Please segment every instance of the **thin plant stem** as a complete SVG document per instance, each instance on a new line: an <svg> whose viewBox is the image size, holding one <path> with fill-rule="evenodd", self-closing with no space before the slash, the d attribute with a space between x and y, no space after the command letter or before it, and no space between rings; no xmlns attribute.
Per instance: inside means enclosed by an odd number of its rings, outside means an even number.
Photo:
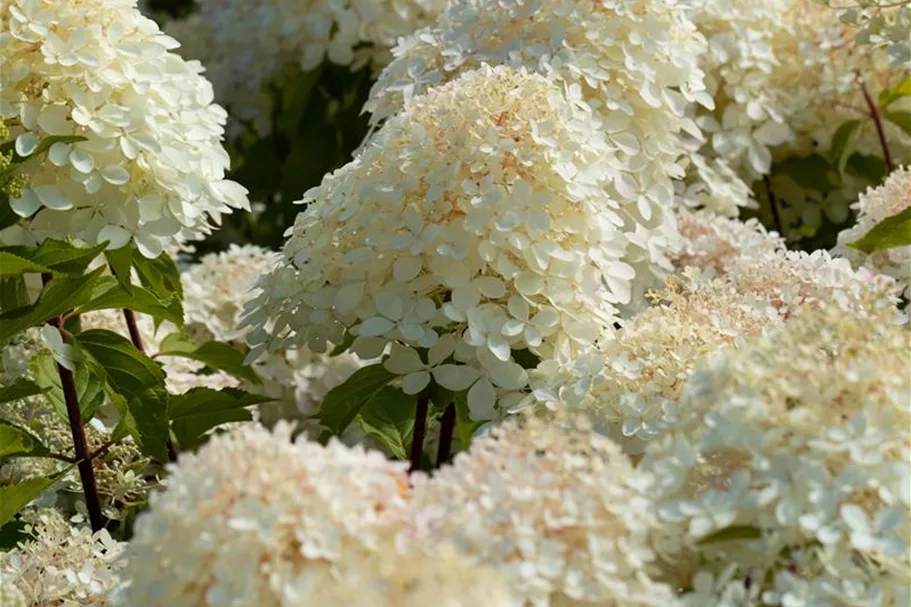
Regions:
<svg viewBox="0 0 911 607"><path fill-rule="evenodd" d="M894 170L894 166L886 138L879 109L877 104L871 97L863 79L858 74L858 82L862 93L869 110L869 115L873 122L876 129L880 144L882 149L887 170L890 174Z"/></svg>
<svg viewBox="0 0 911 607"><path fill-rule="evenodd" d="M429 402L428 398L419 396L417 402L413 435L410 453L410 473L420 469L424 443Z"/></svg>
<svg viewBox="0 0 911 607"><path fill-rule="evenodd" d="M763 180L765 187L770 208L772 213L774 225L776 230L781 237L785 236L779 211L776 198L772 190L771 180L768 175L764 175Z"/></svg>
<svg viewBox="0 0 911 607"><path fill-rule="evenodd" d="M441 420L441 430L437 458L437 467L441 466L449 461L451 457L451 449L456 419L456 411L454 403L450 403L445 410Z"/></svg>
<svg viewBox="0 0 911 607"><path fill-rule="evenodd" d="M141 334L139 330L134 310L123 308L123 315L127 326L131 341L136 349L145 354L145 349ZM169 438L166 445L169 461L173 462L177 461L178 453L173 441ZM113 266L109 266L112 273L116 275Z"/></svg>
<svg viewBox="0 0 911 607"><path fill-rule="evenodd" d="M92 462L90 456L73 373L57 362L58 374L60 378L74 447L75 458L80 476L92 531L99 531L105 526ZM62 318L58 316L47 322L59 330L63 324ZM51 280L51 275L42 273L42 278L45 285Z"/></svg>

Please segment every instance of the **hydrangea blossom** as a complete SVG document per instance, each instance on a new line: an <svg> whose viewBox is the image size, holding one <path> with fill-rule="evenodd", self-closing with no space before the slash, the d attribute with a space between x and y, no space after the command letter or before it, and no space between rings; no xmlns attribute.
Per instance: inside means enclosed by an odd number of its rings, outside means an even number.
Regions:
<svg viewBox="0 0 911 607"><path fill-rule="evenodd" d="M672 595L671 589L648 580L653 555L643 542L649 523L642 515L643 506L626 483L633 469L614 443L592 431L586 420L564 417L519 416L493 428L490 434L474 440L470 450L457 455L452 465L438 469L430 479L417 474L411 504L413 518L437 541L451 542L482 562L497 568L528 605L556 605L595 604L609 606L666 605Z"/></svg>
<svg viewBox="0 0 911 607"><path fill-rule="evenodd" d="M406 100L443 81L449 80L484 63L526 68L541 73L566 87L573 102L587 104L595 113L599 127L618 154L606 169L611 182L633 202L670 206L673 196L672 177L682 177L681 155L685 152L681 136L702 137L694 122L685 115L690 104L697 103L712 107L699 64L699 56L705 52L705 42L686 15L686 4L677 0L599 0L592 2L580 0L540 1L460 0L449 4L432 27L423 29L402 40L393 51L395 58L380 76L365 107L376 124L400 110ZM657 210L652 210L652 225L659 234L673 234L673 225L660 223ZM703 186L711 190L715 181L703 181Z"/></svg>
<svg viewBox="0 0 911 607"><path fill-rule="evenodd" d="M199 12L166 25L165 31L181 42L184 56L201 61L215 87L216 97L240 120L251 121L257 133L266 134L271 128L271 95L267 89L269 85L278 85L297 68L304 71L314 70L326 59L335 64L359 69L366 63L381 65L389 59L389 50L400 37L429 22L442 7L442 0L306 0L198 0Z"/></svg>
<svg viewBox="0 0 911 607"><path fill-rule="evenodd" d="M896 70L890 70L887 54L855 44L849 28L840 20L837 12L810 0L771 0L763 3L750 0L700 0L691 11L692 18L710 45L702 66L716 103L714 112L697 112L698 125L709 135L709 143L702 152L724 159L750 180L769 173L774 155L785 156L829 149L831 140L839 126L868 112L856 74L861 74L874 93L900 81L903 76ZM856 144L860 152L883 155L871 120L863 120ZM889 139L905 155L908 151L908 137L896 126L887 124Z"/></svg>
<svg viewBox="0 0 911 607"><path fill-rule="evenodd" d="M579 356L545 361L531 374L532 394L523 404L538 402L553 408L568 406L593 411L607 434L619 442L628 452L639 453L650 441L678 425L686 403L680 403L681 390L690 375L704 364L704 360L778 327L795 312L827 302L840 306L846 314L864 313L868 309L892 310L893 322L898 318L894 283L887 279L876 279L867 272L854 272L845 260L833 259L821 250L813 254L773 251L748 257L733 257L720 278L710 279L697 268L689 268L652 296L657 305L637 315L617 332L601 341L597 347Z"/></svg>
<svg viewBox="0 0 911 607"><path fill-rule="evenodd" d="M899 168L891 174L881 186L867 190L852 207L858 212L857 224L839 233L836 252L861 266L893 277L904 288L903 295L911 300L911 246L895 247L866 255L846 245L860 239L880 222L887 218L898 214L911 206L911 169Z"/></svg>
<svg viewBox="0 0 911 607"><path fill-rule="evenodd" d="M3 586L0 599L7 600L6 593L10 593L14 599L12 603L2 602L3 607L16 607L17 590L22 599L21 606L52 606L109 607L111 603L108 596L117 586L119 573L123 566L121 556L127 544L113 540L106 529L93 534L78 518L69 523L56 509L42 509L35 511L25 511L26 531L29 537L12 550L0 553L0 580Z"/></svg>
<svg viewBox="0 0 911 607"><path fill-rule="evenodd" d="M707 210L695 212L679 208L676 214L678 226L682 239L682 244L672 260L678 271L688 267L696 267L702 270L710 270L717 274L724 274L728 266L751 258L771 255L785 250L785 244L782 238L774 232L768 232L756 218L745 221L718 216Z"/></svg>
<svg viewBox="0 0 911 607"><path fill-rule="evenodd" d="M226 604L291 606L300 604L346 562L388 548L403 515L408 491L407 464L387 461L381 453L348 448L333 440L325 447L302 438L291 442L291 427L280 423L273 433L250 423L231 433L213 438L195 454L182 454L178 464L172 467L166 491L150 496L150 510L138 518L134 536L127 551L126 584L118 603L130 607L173 605L197 606Z"/></svg>
<svg viewBox="0 0 911 607"><path fill-rule="evenodd" d="M210 232L212 224L234 208L249 209L244 187L223 178L230 159L220 143L227 114L213 103L212 86L201 76L198 62L186 62L170 51L178 45L135 9L134 0L13 0L0 7L0 91L0 113L15 140L15 151L21 156L30 156L47 137L77 137L81 140L61 140L51 145L44 160L26 162L22 170L30 177L20 196L10 199L11 209L23 219L0 233L0 242L15 244L75 236L89 245L107 241L116 249L133 239L145 256L157 256L165 246L183 238Z"/></svg>
<svg viewBox="0 0 911 607"><path fill-rule="evenodd" d="M529 348L541 356L583 349L617 317L617 305L629 303L655 279L636 264L640 254L635 242L645 229L637 216L629 213L622 194L606 184L606 167L616 155L595 126L590 111L566 101L561 90L541 76L500 66L482 68L409 101L406 112L387 122L358 157L304 196L310 205L297 219L284 250L284 262L260 282L261 294L249 302L245 322L258 327L248 336L252 359L264 351L307 345L316 352L326 350L325 342L344 343L346 333L357 337L352 350L364 357L376 356L392 343L387 369L407 378L405 389L411 393L425 386L429 374L447 389L468 391L475 419L491 419L495 399L525 387L527 373L513 360L512 351ZM429 350L426 360L416 348Z"/></svg>
<svg viewBox="0 0 911 607"><path fill-rule="evenodd" d="M907 330L892 323L892 310L871 308L848 315L836 304L803 310L780 329L737 352L717 357L710 368L693 376L683 394L689 420L673 432L651 443L637 470L644 482L641 486L660 522L652 532L651 543L660 554L664 581L702 595L702 605L716 604L738 584L746 596L761 596L765 605L819 604L904 605L911 597L908 539L911 535L911 448L911 358ZM728 534L725 542L716 533Z"/></svg>

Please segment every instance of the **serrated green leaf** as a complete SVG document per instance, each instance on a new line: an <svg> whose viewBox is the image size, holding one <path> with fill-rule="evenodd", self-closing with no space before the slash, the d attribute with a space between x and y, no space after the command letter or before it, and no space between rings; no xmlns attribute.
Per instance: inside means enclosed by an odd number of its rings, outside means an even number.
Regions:
<svg viewBox="0 0 911 607"><path fill-rule="evenodd" d="M911 206L895 215L887 218L876 225L865 235L859 240L848 245L853 248L867 254L892 248L911 245Z"/></svg>
<svg viewBox="0 0 911 607"><path fill-rule="evenodd" d="M0 458L7 456L41 456L49 453L47 447L35 436L29 431L7 421L0 419Z"/></svg>
<svg viewBox="0 0 911 607"><path fill-rule="evenodd" d="M35 477L16 484L0 487L0 525L5 525L24 507L39 496L56 482L65 476L73 468L70 466L53 475L46 477Z"/></svg>
<svg viewBox="0 0 911 607"><path fill-rule="evenodd" d="M192 359L203 363L209 367L223 371L256 385L260 385L262 381L253 368L244 364L245 354L229 344L221 342L207 342L198 346L185 336L179 333L172 333L163 339L159 347L159 356L174 356Z"/></svg>
<svg viewBox="0 0 911 607"><path fill-rule="evenodd" d="M100 278L103 268L98 268L90 274L64 278L56 278L50 281L34 304L20 307L0 314L0 344L5 343L16 334L30 327L43 324L52 318L56 317L85 303L88 299L96 282Z"/></svg>
<svg viewBox="0 0 911 607"><path fill-rule="evenodd" d="M205 433L211 429L224 423L251 420L250 412L245 408L273 400L264 396L251 394L240 390L229 388L219 391L206 388L196 388L184 394L172 397L169 412L171 420L171 428L181 448L190 449L198 447L205 439Z"/></svg>
<svg viewBox="0 0 911 607"><path fill-rule="evenodd" d="M21 246L5 247L3 250L40 265L57 275L65 274L72 275L82 274L88 267L105 249L106 243L87 248L77 247L60 240L50 239L43 241L39 247Z"/></svg>
<svg viewBox="0 0 911 607"><path fill-rule="evenodd" d="M357 416L357 420L364 432L380 441L398 459L408 459L414 426L414 418L418 395L406 395L401 389L387 385L380 388L365 404Z"/></svg>
<svg viewBox="0 0 911 607"><path fill-rule="evenodd" d="M101 277L96 283L91 294L91 299L79 307L77 311L81 314L91 311L107 309L128 309L149 315L159 321L169 321L179 326L183 325L183 311L180 301L174 296L169 296L167 300L162 300L150 291L142 287L136 286L131 286L132 294L128 292L117 277Z"/></svg>
<svg viewBox="0 0 911 607"><path fill-rule="evenodd" d="M341 434L355 418L365 404L382 388L388 384L396 376L384 368L382 362L359 369L347 381L329 391L323 401L318 420L335 435Z"/></svg>
<svg viewBox="0 0 911 607"><path fill-rule="evenodd" d="M883 159L873 155L857 153L853 153L850 157L846 166L846 170L851 174L857 177L861 177L872 185L877 185L882 183L886 176L887 172L886 165Z"/></svg>
<svg viewBox="0 0 911 607"><path fill-rule="evenodd" d="M79 334L74 340L103 370L110 388L122 397L135 423L135 429L142 452L161 461L167 461L167 442L169 437L168 414L168 395L164 385L165 375L161 367L133 345L129 340L113 332L95 329Z"/></svg>
<svg viewBox="0 0 911 607"><path fill-rule="evenodd" d="M122 287L128 294L132 295L133 289L131 272L133 251L131 246L128 244L116 250L107 250L103 253L114 275Z"/></svg>
<svg viewBox="0 0 911 607"><path fill-rule="evenodd" d="M24 276L12 276L10 277L0 278L0 314L21 308L30 304L27 287Z"/></svg>
<svg viewBox="0 0 911 607"><path fill-rule="evenodd" d="M0 250L0 276L18 276L27 273L34 273L51 272L51 269L19 256L4 250Z"/></svg>
<svg viewBox="0 0 911 607"><path fill-rule="evenodd" d="M699 540L698 545L709 545L732 541L753 540L762 538L762 533L760 529L756 527L747 525L734 525L720 530L709 535Z"/></svg>
<svg viewBox="0 0 911 607"><path fill-rule="evenodd" d="M14 401L29 397L38 395L44 392L42 388L32 381L25 378L19 378L8 386L0 387L0 404Z"/></svg>
<svg viewBox="0 0 911 607"><path fill-rule="evenodd" d="M884 113L885 118L900 127L906 134L911 135L911 111L889 111Z"/></svg>
<svg viewBox="0 0 911 607"><path fill-rule="evenodd" d="M50 352L45 350L36 354L30 362L30 367L35 378L37 384L61 419L68 420L67 410L57 364ZM81 414L84 420L90 420L104 401L104 375L99 373L90 365L81 360L76 363L74 379Z"/></svg>
<svg viewBox="0 0 911 607"><path fill-rule="evenodd" d="M87 137L71 135L54 135L43 138L29 156L20 156L18 153L14 154L13 163L20 163L26 160L36 158L48 150L56 143L70 144L85 141Z"/></svg>
<svg viewBox="0 0 911 607"><path fill-rule="evenodd" d="M136 271L142 285L147 289L160 298L165 298L176 295L179 301L183 302L183 290L178 269L173 259L167 253L163 253L155 259L149 259L141 255L133 255L133 267Z"/></svg>
<svg viewBox="0 0 911 607"><path fill-rule="evenodd" d="M882 91L879 96L878 100L878 104L881 109L886 107L896 100L907 96L911 96L911 76L896 85Z"/></svg>
<svg viewBox="0 0 911 607"><path fill-rule="evenodd" d="M855 146L863 121L859 120L853 120L844 123L837 129L832 139L829 155L830 162L835 167L839 174L843 174L849 157L853 154Z"/></svg>

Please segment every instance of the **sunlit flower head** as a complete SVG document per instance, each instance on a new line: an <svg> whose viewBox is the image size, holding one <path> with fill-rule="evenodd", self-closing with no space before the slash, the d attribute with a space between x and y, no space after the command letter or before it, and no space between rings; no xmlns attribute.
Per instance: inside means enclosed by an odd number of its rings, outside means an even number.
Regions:
<svg viewBox="0 0 911 607"><path fill-rule="evenodd" d="M178 44L137 11L133 0L13 0L0 7L0 91L0 114L10 131L18 156L30 156L50 137L79 138L58 140L37 158L26 162L21 170L29 182L9 204L21 221L0 232L0 242L16 244L74 236L90 245L106 241L116 249L133 239L144 255L153 257L178 240L206 233L235 207L249 210L245 188L223 178L230 161L221 144L226 113L213 103L212 89L197 62L186 62L172 51Z"/></svg>
<svg viewBox="0 0 911 607"><path fill-rule="evenodd" d="M284 261L257 285L263 293L249 302L246 322L258 328L247 336L254 352L307 345L317 353L354 335L353 351L368 359L392 344L387 369L403 377L406 393L419 392L432 378L452 391L470 388L469 400L477 420L491 418L495 401L505 392L521 390L526 384L525 370L513 359L513 351L527 348L544 357L558 351L570 353L590 345L618 316L618 307L635 301L657 278L639 263L641 249L634 244L645 229L641 217L629 213L623 197L609 187L604 167L614 155L586 108L568 102L559 87L525 70L485 67L410 100L404 113L387 122L358 157L304 195L309 207L299 215L284 249ZM429 350L424 359L415 348Z"/></svg>

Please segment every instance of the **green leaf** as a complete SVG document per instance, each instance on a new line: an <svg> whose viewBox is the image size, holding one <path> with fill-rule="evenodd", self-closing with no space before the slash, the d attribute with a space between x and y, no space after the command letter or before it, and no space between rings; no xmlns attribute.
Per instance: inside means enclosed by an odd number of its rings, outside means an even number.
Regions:
<svg viewBox="0 0 911 607"><path fill-rule="evenodd" d="M709 535L698 541L698 545L709 545L732 541L753 540L762 538L762 533L760 529L756 527L747 525L734 525L720 530Z"/></svg>
<svg viewBox="0 0 911 607"><path fill-rule="evenodd" d="M26 523L20 520L12 520L1 526L0 527L0 552L4 552L16 548L19 543L23 541L28 540L31 536L25 532Z"/></svg>
<svg viewBox="0 0 911 607"><path fill-rule="evenodd" d="M113 274L126 292L131 295L133 293L131 276L132 258L132 248L129 244L115 250L106 250L104 254Z"/></svg>
<svg viewBox="0 0 911 607"><path fill-rule="evenodd" d="M40 394L44 391L40 386L25 378L18 378L10 386L0 387L0 404L17 400Z"/></svg>
<svg viewBox="0 0 911 607"><path fill-rule="evenodd" d="M530 350L526 348L519 350L512 350L512 356L515 362L520 365L524 369L534 369L540 364L541 358Z"/></svg>
<svg viewBox="0 0 911 607"><path fill-rule="evenodd" d="M897 247L911 245L911 206L895 215L888 217L877 224L865 235L857 241L847 245L867 254Z"/></svg>
<svg viewBox="0 0 911 607"><path fill-rule="evenodd" d="M6 251L0 249L0 276L4 277L9 276L18 276L27 273L34 273L51 272L51 269L39 264Z"/></svg>
<svg viewBox="0 0 911 607"><path fill-rule="evenodd" d="M29 305L30 301L24 276L13 276L9 277L0 278L0 313L4 313L13 310Z"/></svg>
<svg viewBox="0 0 911 607"><path fill-rule="evenodd" d="M456 431L458 436L461 449L464 450L468 449L473 435L477 428L487 421L483 420L476 421L471 419L470 409L468 405L467 396L468 390L456 393L455 403L456 407Z"/></svg>
<svg viewBox="0 0 911 607"><path fill-rule="evenodd" d="M107 309L128 309L149 315L159 321L167 320L181 327L184 321L182 308L180 300L174 296L169 296L164 301L147 289L137 286L131 287L132 293L128 292L118 278L110 277L102 277L96 283L93 289L90 300L78 307L78 313Z"/></svg>
<svg viewBox="0 0 911 607"><path fill-rule="evenodd" d="M198 346L187 337L179 333L172 333L162 340L159 350L159 356L175 356L192 359L203 363L209 367L223 371L256 385L260 385L262 381L253 368L244 364L245 354L229 344L221 342L207 342Z"/></svg>
<svg viewBox="0 0 911 607"><path fill-rule="evenodd" d="M776 164L772 170L772 174L781 173L786 175L802 188L819 192L825 194L833 189L833 185L829 177L829 173L833 168L827 159L819 154L812 154L804 157L793 157Z"/></svg>
<svg viewBox="0 0 911 607"><path fill-rule="evenodd" d="M59 240L47 239L39 247L19 246L5 247L3 250L47 268L42 271L52 271L55 275L66 274L75 275L84 273L91 262L97 258L104 250L107 245L103 243L89 248L80 248Z"/></svg>
<svg viewBox="0 0 911 607"><path fill-rule="evenodd" d="M0 525L4 525L12 519L18 512L64 476L71 470L73 466L70 466L53 475L46 477L35 477L16 484L0 487Z"/></svg>
<svg viewBox="0 0 911 607"><path fill-rule="evenodd" d="M43 443L29 431L4 420L0 419L0 457L11 456L40 456L45 455L50 452Z"/></svg>
<svg viewBox="0 0 911 607"><path fill-rule="evenodd" d="M863 123L861 120L854 120L843 123L837 130L833 136L829 153L829 159L840 175L843 174L849 157L853 154L857 139L859 134L859 130Z"/></svg>
<svg viewBox="0 0 911 607"><path fill-rule="evenodd" d="M387 447L394 456L399 459L408 459L414 425L414 412L416 407L417 395L405 395L400 388L386 385L380 388L365 404L357 416L357 421L366 434L374 437Z"/></svg>
<svg viewBox="0 0 911 607"><path fill-rule="evenodd" d="M876 185L881 184L887 175L887 171L885 163L883 159L873 155L854 153L849 159L846 167L849 173L862 178L872 185Z"/></svg>
<svg viewBox="0 0 911 607"><path fill-rule="evenodd" d="M382 362L359 369L347 381L329 391L325 397L318 417L322 425L329 429L335 435L341 434L355 418L362 408L378 391L389 383L396 376L384 368Z"/></svg>
<svg viewBox="0 0 911 607"><path fill-rule="evenodd" d="M25 157L14 154L13 163L19 163L26 159L36 158L40 155L47 151L56 143L63 143L67 144L85 141L87 137L70 135L56 135L46 137L40 141L33 152Z"/></svg>
<svg viewBox="0 0 911 607"><path fill-rule="evenodd" d="M204 434L212 428L225 423L239 421L248 421L252 416L245 408L272 400L264 396L251 394L241 390L229 388L219 391L206 388L195 388L182 395L173 396L170 405L171 429L174 433L182 449L194 449L204 442Z"/></svg>
<svg viewBox="0 0 911 607"><path fill-rule="evenodd" d="M163 253L155 259L149 259L141 255L133 255L133 267L136 271L142 285L158 297L164 299L175 294L179 301L183 301L183 290L178 269L173 259L167 253Z"/></svg>
<svg viewBox="0 0 911 607"><path fill-rule="evenodd" d="M90 274L68 278L57 278L50 281L34 304L20 307L0 314L0 344L6 343L11 337L32 326L40 325L86 302L90 296L95 282L99 279L104 268L98 268Z"/></svg>
<svg viewBox="0 0 911 607"><path fill-rule="evenodd" d="M68 419L67 410L57 364L50 352L45 350L38 353L29 363L38 386L63 421ZM96 371L93 365L81 360L76 363L74 379L81 414L84 420L91 420L98 407L104 403L104 374Z"/></svg>
<svg viewBox="0 0 911 607"><path fill-rule="evenodd" d="M911 96L911 76L896 85L882 91L879 96L878 100L878 104L881 109L886 107L896 100L907 96Z"/></svg>
<svg viewBox="0 0 911 607"><path fill-rule="evenodd" d="M0 231L15 224L22 218L13 211L9 203L9 195L0 191Z"/></svg>
<svg viewBox="0 0 911 607"><path fill-rule="evenodd" d="M90 330L76 336L75 342L96 361L105 374L110 388L122 397L135 423L135 430L143 453L162 461L167 461L167 441L169 437L168 420L168 395L164 385L165 375L159 364L134 347L129 340L113 332L102 330Z"/></svg>
<svg viewBox="0 0 911 607"><path fill-rule="evenodd" d="M893 111L884 113L885 118L886 118L901 128L906 134L911 135L911 111Z"/></svg>
<svg viewBox="0 0 911 607"><path fill-rule="evenodd" d="M282 109L276 122L276 126L291 139L295 139L298 132L302 117L318 81L322 70L318 68L297 75L282 89Z"/></svg>

